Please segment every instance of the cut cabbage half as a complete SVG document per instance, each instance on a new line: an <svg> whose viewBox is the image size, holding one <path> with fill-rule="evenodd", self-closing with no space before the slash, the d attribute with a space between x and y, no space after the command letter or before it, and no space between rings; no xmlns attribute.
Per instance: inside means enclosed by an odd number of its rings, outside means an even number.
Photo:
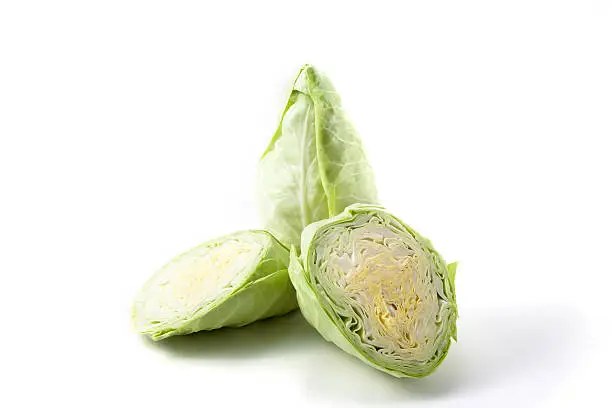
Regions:
<svg viewBox="0 0 612 408"><path fill-rule="evenodd" d="M296 289L299 304L304 316L325 338L373 367L398 377L422 377L431 373L445 358L452 338L456 338L456 325L457 311L454 286L455 264L447 265L427 240L380 206L357 204L349 207L338 216L309 225L302 234L301 256L293 249L291 256L290 277Z"/></svg>
<svg viewBox="0 0 612 408"><path fill-rule="evenodd" d="M203 330L211 330L227 326L236 327L245 325L260 319L287 313L297 307L294 291L289 280L287 270L289 251L266 231L243 231L207 242L175 258L150 278L136 297L133 310L133 318L136 331L148 335L156 341L170 336L190 333Z"/></svg>

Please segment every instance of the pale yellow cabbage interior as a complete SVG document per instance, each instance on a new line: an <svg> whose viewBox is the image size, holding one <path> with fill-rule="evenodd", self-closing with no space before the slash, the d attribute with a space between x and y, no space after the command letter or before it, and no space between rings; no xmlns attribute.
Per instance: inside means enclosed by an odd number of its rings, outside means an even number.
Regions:
<svg viewBox="0 0 612 408"><path fill-rule="evenodd" d="M147 326L163 326L182 319L188 318L197 311L201 310L218 298L226 294L242 282L244 278L244 272L249 270L248 266L256 263L265 246L260 242L245 235L240 241L236 238L228 239L215 245L205 245L197 247L173 260L158 272L149 280L136 300L136 324L142 330L146 330Z"/></svg>
<svg viewBox="0 0 612 408"><path fill-rule="evenodd" d="M433 269L432 257L412 235L393 223L371 215L360 215L349 229L342 225L330 228L317 242L316 251L318 263L315 274L315 283L325 292L327 301L331 303L344 323L348 333L365 346L365 350L374 357L404 362L424 364L435 355L440 339L440 321L451 313L448 304L439 295L443 290L441 279Z"/></svg>

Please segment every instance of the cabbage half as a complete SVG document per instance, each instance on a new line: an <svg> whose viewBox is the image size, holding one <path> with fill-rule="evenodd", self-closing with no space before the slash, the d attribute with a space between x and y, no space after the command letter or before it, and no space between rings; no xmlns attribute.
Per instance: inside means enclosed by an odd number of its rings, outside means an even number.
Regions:
<svg viewBox="0 0 612 408"><path fill-rule="evenodd" d="M374 176L358 134L342 108L340 97L327 77L310 65L305 65L298 74L278 128L259 163L259 206L265 229L269 230L286 245L299 247L301 231L310 223L333 216L343 211L348 205L356 203L377 203L377 192Z"/></svg>
<svg viewBox="0 0 612 408"><path fill-rule="evenodd" d="M159 340L170 336L215 329L226 326L235 327L246 325L260 319L284 314L297 308L295 294L289 279L287 270L289 251L267 231L242 231L207 242L175 258L150 278L137 296L133 308L133 319L136 332L149 335L153 340Z"/></svg>
<svg viewBox="0 0 612 408"><path fill-rule="evenodd" d="M457 310L454 286L455 264L447 265L429 242L400 220L379 206L356 204L349 207L338 216L312 224L303 231L301 255L292 249L289 271L290 277L296 291L301 311L310 324L316 328L325 339L334 343L346 352L376 368L397 377L422 377L431 373L443 360L447 354L452 338L456 340L456 326Z"/></svg>

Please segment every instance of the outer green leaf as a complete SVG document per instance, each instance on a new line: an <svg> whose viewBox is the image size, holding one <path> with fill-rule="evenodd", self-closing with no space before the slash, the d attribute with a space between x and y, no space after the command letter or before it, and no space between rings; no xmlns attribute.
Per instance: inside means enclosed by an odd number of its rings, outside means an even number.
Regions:
<svg viewBox="0 0 612 408"><path fill-rule="evenodd" d="M344 212L332 218L311 224L302 232L302 249L300 257L292 248L289 274L296 291L300 308L307 321L327 340L373 367L397 377L422 377L431 373L444 360L450 346L451 338L456 338L457 309L453 282L456 264L447 265L442 258L433 248L430 242L380 206L356 204L346 208Z"/></svg>
<svg viewBox="0 0 612 408"><path fill-rule="evenodd" d="M259 188L260 208L266 229L270 230L287 246L299 246L301 230L310 223L338 214L347 206L356 202L377 203L377 192L372 171L364 151L360 138L341 107L340 97L329 80L309 64L301 69L295 82L279 126L261 159L259 171L260 179Z"/></svg>
<svg viewBox="0 0 612 408"><path fill-rule="evenodd" d="M239 327L261 319L284 314L298 307L294 293L287 271L289 251L269 233L265 231L242 231L207 242L177 257L152 276L137 296L133 308L134 327L140 333L149 335L155 341L171 336L224 327Z"/></svg>

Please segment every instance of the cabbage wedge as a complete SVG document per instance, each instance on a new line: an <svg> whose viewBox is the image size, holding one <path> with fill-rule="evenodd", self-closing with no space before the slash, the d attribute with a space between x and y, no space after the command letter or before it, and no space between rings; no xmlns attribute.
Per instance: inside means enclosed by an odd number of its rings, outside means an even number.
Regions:
<svg viewBox="0 0 612 408"><path fill-rule="evenodd" d="M311 224L302 233L301 256L292 248L289 274L297 293L298 303L305 318L327 340L373 367L397 377L422 377L431 373L443 360L447 354L452 339L456 339L456 326L457 310L454 285L456 264L447 265L427 240L381 206L356 204L346 208L342 213L332 218Z"/></svg>
<svg viewBox="0 0 612 408"><path fill-rule="evenodd" d="M300 71L295 81L280 123L269 145L259 161L259 184L258 191L260 212L265 228L271 232L288 247L295 246L299 248L301 231L310 223L333 216L343 211L346 206L355 203L377 203L377 191L372 170L358 134L344 112L339 95L327 77L310 65L305 65Z"/></svg>
<svg viewBox="0 0 612 408"><path fill-rule="evenodd" d="M267 231L254 231L238 232L207 242L175 258L150 278L136 297L133 308L133 323L137 332L148 335L154 340L160 340L171 336L224 327L240 327L260 319L284 314L297 308L295 293L287 273L289 251Z"/></svg>

